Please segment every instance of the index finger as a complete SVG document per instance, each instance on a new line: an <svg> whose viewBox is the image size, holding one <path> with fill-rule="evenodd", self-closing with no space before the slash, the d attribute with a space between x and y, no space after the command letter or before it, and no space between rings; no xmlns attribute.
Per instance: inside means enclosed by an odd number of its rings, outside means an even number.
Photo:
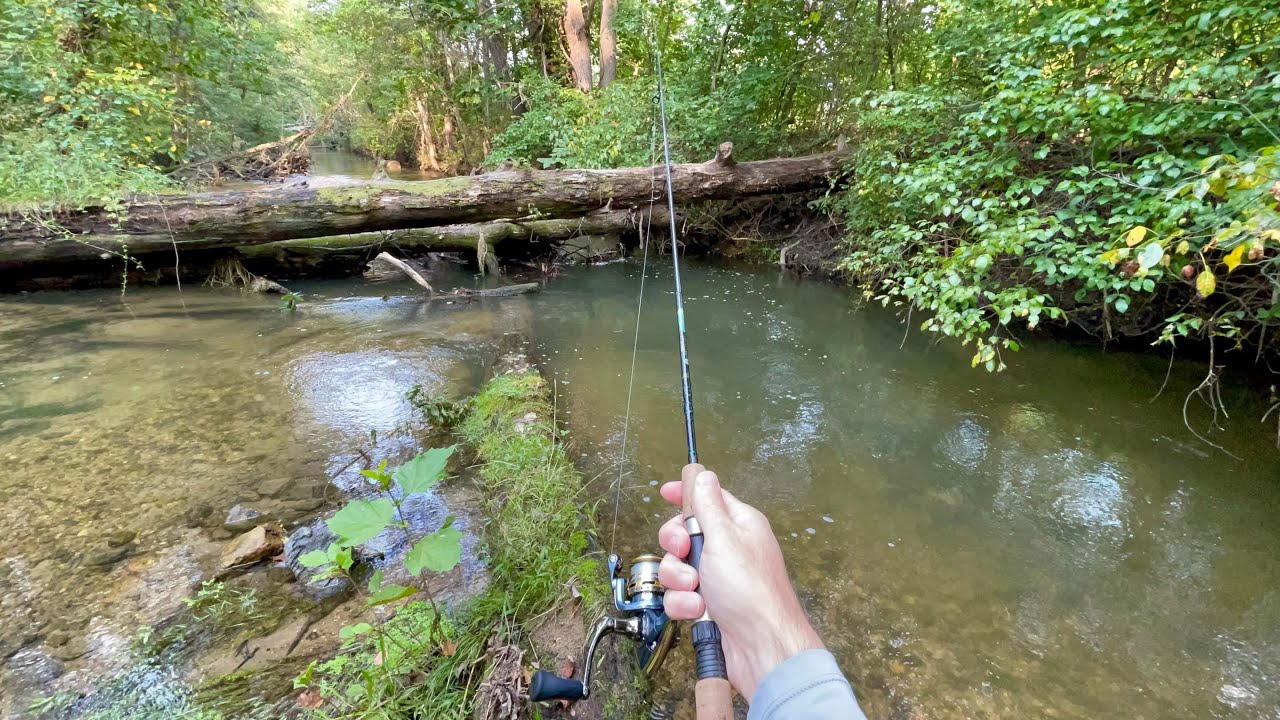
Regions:
<svg viewBox="0 0 1280 720"><path fill-rule="evenodd" d="M660 493L663 499L677 506L682 506L683 483L680 481L671 481L663 484L660 489Z"/></svg>

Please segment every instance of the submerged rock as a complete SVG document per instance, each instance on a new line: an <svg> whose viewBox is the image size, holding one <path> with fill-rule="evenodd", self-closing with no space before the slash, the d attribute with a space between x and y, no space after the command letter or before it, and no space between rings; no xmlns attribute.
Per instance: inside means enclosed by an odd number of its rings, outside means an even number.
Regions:
<svg viewBox="0 0 1280 720"><path fill-rule="evenodd" d="M226 530L233 533L242 533L247 531L259 524L263 517L262 513L255 509L238 503L230 509L223 525Z"/></svg>
<svg viewBox="0 0 1280 720"><path fill-rule="evenodd" d="M83 564L88 567L99 568L108 568L127 557L134 547L130 542L122 545L115 546L109 544L105 547L87 551L83 557Z"/></svg>
<svg viewBox="0 0 1280 720"><path fill-rule="evenodd" d="M261 561L278 554L284 550L285 536L283 528L277 523L266 523L244 533L227 544L223 551L219 561L220 569L227 570Z"/></svg>
<svg viewBox="0 0 1280 720"><path fill-rule="evenodd" d="M121 547L131 543L137 538L137 533L132 531L118 531L110 535L107 540L108 547L113 548Z"/></svg>

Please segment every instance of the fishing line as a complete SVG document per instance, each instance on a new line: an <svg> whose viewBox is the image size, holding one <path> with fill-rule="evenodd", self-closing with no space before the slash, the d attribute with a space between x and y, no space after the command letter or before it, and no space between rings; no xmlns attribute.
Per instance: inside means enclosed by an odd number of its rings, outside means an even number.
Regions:
<svg viewBox="0 0 1280 720"><path fill-rule="evenodd" d="M617 465L618 470L614 488L614 504L609 555L615 554L616 537L629 431L629 419L631 411L635 373L638 353L638 341L640 332L645 282L647 274L647 259L649 251L651 227L656 188L656 176L652 169L656 164L657 122L655 106L654 116L651 123L650 161L651 187L647 221L641 221L642 265L640 277L632 353L628 380L623 432Z"/></svg>

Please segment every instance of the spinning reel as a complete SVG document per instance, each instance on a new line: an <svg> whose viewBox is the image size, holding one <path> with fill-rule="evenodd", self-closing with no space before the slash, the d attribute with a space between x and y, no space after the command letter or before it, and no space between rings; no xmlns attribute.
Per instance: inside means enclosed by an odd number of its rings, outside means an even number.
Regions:
<svg viewBox="0 0 1280 720"><path fill-rule="evenodd" d="M545 671L535 672L530 683L529 697L531 701L567 700L572 701L588 698L596 653L603 636L613 633L626 636L638 642L637 657L646 675L651 676L661 664L675 641L676 624L671 622L665 612L663 601L665 589L658 580L659 557L652 555L640 555L631 562L629 576L623 576L621 558L613 553L608 559L613 603L619 614L603 616L597 621L586 643L581 664L582 681L561 677Z"/></svg>

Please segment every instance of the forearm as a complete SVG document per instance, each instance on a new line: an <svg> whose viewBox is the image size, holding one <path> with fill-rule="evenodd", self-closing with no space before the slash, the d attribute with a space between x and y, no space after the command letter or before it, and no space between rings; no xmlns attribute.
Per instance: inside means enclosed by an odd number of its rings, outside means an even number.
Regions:
<svg viewBox="0 0 1280 720"><path fill-rule="evenodd" d="M757 687L751 699L748 720L815 720L831 718L846 718L850 720L865 720L865 716L860 708L850 685L837 665L833 656L827 650L806 650L791 657L771 671Z"/></svg>

